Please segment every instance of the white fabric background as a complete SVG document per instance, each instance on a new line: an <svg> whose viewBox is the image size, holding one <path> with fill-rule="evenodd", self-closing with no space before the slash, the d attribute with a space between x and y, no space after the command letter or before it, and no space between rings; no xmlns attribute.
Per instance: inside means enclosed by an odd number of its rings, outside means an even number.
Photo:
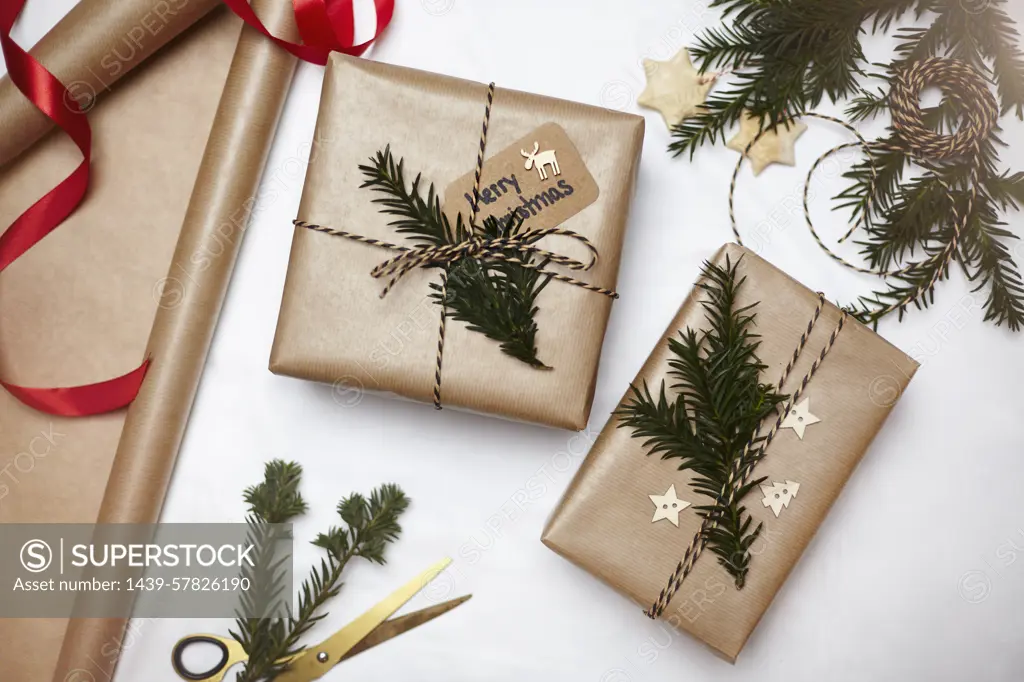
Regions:
<svg viewBox="0 0 1024 682"><path fill-rule="evenodd" d="M325 680L559 680L617 682L638 680L877 681L1012 681L1024 674L1024 548L1024 511L1021 436L1022 337L983 322L960 270L940 287L935 307L884 323L880 333L923 362L921 370L734 667L689 638L643 616L640 609L540 545L539 532L590 443L570 433L351 393L271 375L267 366L323 71L303 64L297 74L263 182L262 201L245 241L162 517L168 523L242 520L241 489L259 479L264 461L278 456L302 462L311 513L297 525L297 538L309 539L333 522L337 499L390 480L401 484L414 501L386 568L352 565L343 592L313 636L326 636L441 556L455 558L452 570L409 608L471 591L475 598L451 614L341 665ZM730 238L725 198L736 153L721 147L703 149L693 164L665 153L669 137L659 115L634 104L644 85L640 57L666 59L719 16L701 0L569 1L400 0L395 22L370 58L644 114L649 128L623 260L618 300L611 317L589 433L596 435L688 291L702 260ZM748 168L741 174L739 216L749 240L766 258L834 299L849 300L874 282L838 268L816 249L795 202L805 170L819 153L846 138L829 124L813 122L797 147L798 169L775 166L755 180ZM142 620L134 622L115 682L174 680L169 651L178 637L203 630L226 634L230 621ZM17 27L15 38L30 46L74 4L74 0L32 0ZM834 239L846 228L841 216L829 212L827 197L841 186L834 169L817 179L815 213L823 233ZM1024 126L1007 120L1005 164L1024 170ZM318 553L302 544L295 571L302 575ZM884 59L889 41L868 39L872 52ZM1024 21L1024 1L1011 0L1011 13ZM759 244L753 231L760 223L771 235ZM1006 216L1019 235L1021 215Z"/></svg>

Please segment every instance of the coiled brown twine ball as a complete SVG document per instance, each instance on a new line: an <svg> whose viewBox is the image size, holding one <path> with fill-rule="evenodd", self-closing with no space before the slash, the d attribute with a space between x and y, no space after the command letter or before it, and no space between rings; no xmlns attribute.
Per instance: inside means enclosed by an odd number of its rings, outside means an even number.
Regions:
<svg viewBox="0 0 1024 682"><path fill-rule="evenodd" d="M810 231L819 245L830 257L849 269L885 278L894 277L916 281L914 275L933 270L932 276L909 293L888 304L878 303L874 309L850 310L851 314L862 322L873 323L893 311L902 310L931 292L936 284L948 271L948 267L957 250L964 227L976 201L979 173L983 162L982 149L998 123L999 107L986 79L968 64L955 59L935 57L913 62L896 74L889 97L894 135L891 140L870 143L849 123L827 115L812 113L803 115L833 122L849 130L858 140L828 150L815 161L808 173L804 187L804 212ZM961 211L956 201L950 200L952 238L926 258L895 270L871 269L852 264L836 254L824 243L815 230L809 209L809 187L813 175L823 161L842 150L860 147L871 162L872 184L878 178L873 159L878 151L889 151L904 154L934 175L935 179L951 198L956 194L938 174L942 166L954 164L969 168L965 197ZM920 97L927 86L937 86L949 100L959 122L953 133L943 134L924 125ZM734 171L729 196L730 221L737 242L742 243L736 224L734 205L736 182L746 152L740 158ZM869 229L870 211L863 211L861 225ZM747 151L771 128L766 128L750 142ZM855 224L838 242L844 242L857 229ZM874 196L874 186L869 188L869 196Z"/></svg>
<svg viewBox="0 0 1024 682"><path fill-rule="evenodd" d="M922 161L977 157L983 143L991 134L997 123L999 112L997 101L989 89L987 81L974 69L959 60L942 58L930 58L913 63L898 74L890 95L893 128L907 149ZM940 134L924 125L920 103L921 92L929 85L938 87L951 101L960 121L958 128L953 134Z"/></svg>

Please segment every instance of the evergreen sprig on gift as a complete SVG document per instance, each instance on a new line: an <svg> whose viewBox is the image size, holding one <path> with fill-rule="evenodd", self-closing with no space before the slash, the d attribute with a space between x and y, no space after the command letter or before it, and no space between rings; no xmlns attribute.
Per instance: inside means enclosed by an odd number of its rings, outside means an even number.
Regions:
<svg viewBox="0 0 1024 682"><path fill-rule="evenodd" d="M722 69L734 71L733 84L710 95L703 111L674 127L671 152L692 155L703 145L721 140L746 110L759 117L766 128L783 125L825 102L848 102L847 114L853 121L871 118L888 111L888 88L867 85L872 77L891 84L893 75L910 62L933 56L949 56L967 63L995 84L1003 112L1024 118L1024 58L1017 29L1005 9L1005 0L713 0L712 5L723 8L725 25L703 31L691 51L702 71ZM933 303L932 283L948 276L946 259L936 258L953 240L953 209L966 206L975 160L938 164L914 179L904 177L914 161L905 153L885 151L874 156L878 178L873 184L870 162L858 163L845 175L853 184L837 197L856 220L867 217L867 233L859 245L869 265L875 269L891 268L905 257L919 263L903 275L888 278L885 288L861 299L850 311L863 322L874 324L895 304L900 318L922 284L927 292L912 302L919 308ZM1006 229L1001 214L1024 203L1024 174L1000 171L998 130L982 149L976 197L954 257L978 290L986 290L985 318L1016 331L1024 327L1024 283L1008 246L1016 236ZM888 65L868 64L860 43L863 32L889 32L894 21L909 15L927 26L898 30L899 47ZM957 124L954 110L948 101L924 112L924 120L942 132Z"/></svg>
<svg viewBox="0 0 1024 682"><path fill-rule="evenodd" d="M753 331L756 305L738 306L737 295L745 280L737 277L737 265L727 260L724 267L706 262L698 287L707 296L702 302L707 322L707 331L686 330L670 341L669 376L677 380L668 389L663 379L656 398L645 381L642 387L632 386L630 398L616 413L620 428L631 428L635 438L643 439L649 454L660 454L663 459L678 460L678 469L693 471L692 488L710 502L694 507L701 517L713 521L704 539L740 589L744 586L751 559L750 548L762 531L762 523L752 529L752 518L742 503L746 496L766 479L760 478L740 485L735 474L747 470L763 457L763 437L752 438L762 420L788 398L759 379L765 367L757 358L759 338Z"/></svg>
<svg viewBox="0 0 1024 682"><path fill-rule="evenodd" d="M318 535L313 544L325 550L325 556L301 585L297 609L292 613L290 598L284 587L282 561L290 561L290 557L275 560L273 544L281 530L271 524L286 524L304 513L309 508L298 489L303 469L296 463L275 460L265 464L264 481L245 490L243 497L249 509L247 520L250 527L250 537L257 537L254 566L245 573L253 587L252 595L243 596L243 615L236 619L236 629L230 633L242 646L249 658L237 678L238 682L261 682L273 680L287 668L282 661L303 651L302 636L327 615L324 606L341 592L343 571L352 559L358 557L379 564L385 563L385 548L397 539L401 531L398 521L408 506L409 500L397 485L386 484L374 490L368 499L357 492L342 500L336 509L345 526L334 527ZM285 601L289 618L267 618L267 605Z"/></svg>
<svg viewBox="0 0 1024 682"><path fill-rule="evenodd" d="M501 350L508 355L539 369L550 369L537 358L536 337L537 297L551 278L538 272L547 263L513 250L505 250L503 256L520 260L534 266L528 268L508 260L464 258L444 268L447 281L443 297L441 284L431 283L432 298L439 305L445 305L455 319L465 322L471 331L478 332L499 343ZM428 187L426 199L420 193L421 175L417 175L409 188L404 175L404 160L396 161L388 147L370 159L370 163L359 167L365 178L363 185L379 194L373 201L381 205L382 213L393 216L390 226L419 246L444 246L464 242L474 235L460 213L453 224L443 211L433 185ZM513 236L522 232L525 221L516 211L504 218L486 217L474 236L485 239Z"/></svg>

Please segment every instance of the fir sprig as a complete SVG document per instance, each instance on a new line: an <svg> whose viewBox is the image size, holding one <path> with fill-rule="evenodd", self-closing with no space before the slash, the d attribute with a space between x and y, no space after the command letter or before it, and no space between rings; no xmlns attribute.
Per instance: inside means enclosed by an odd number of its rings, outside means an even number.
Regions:
<svg viewBox="0 0 1024 682"><path fill-rule="evenodd" d="M499 343L502 351L508 355L539 369L551 369L537 358L536 336L538 328L534 318L538 310L536 299L551 279L537 271L506 260L483 261L470 258L462 261L451 269L447 284L447 303L453 318L467 323L468 329L478 332ZM485 219L478 234L481 238L491 239L516 235L522 230L524 220L516 213L512 213L502 221L490 216ZM440 304L441 288L437 283L431 284L434 299ZM522 259L522 254L513 250L505 250L504 255L508 258ZM543 261L535 265L542 269L547 263Z"/></svg>
<svg viewBox="0 0 1024 682"><path fill-rule="evenodd" d="M480 333L497 342L504 353L538 369L550 369L538 358L536 343L537 325L535 321L537 297L551 278L538 272L546 264L514 250L505 250L503 256L530 264L528 268L510 260L465 258L445 267L446 283L443 297L441 284L431 283L432 297L436 304L446 306L454 319L465 322L470 330ZM371 189L380 195L373 202L383 205L382 212L395 217L389 224L418 244L440 246L464 242L471 236L471 229L458 213L453 225L441 208L440 200L431 183L425 199L420 194L421 178L418 174L408 189L404 175L404 160L396 161L388 147L370 159L370 163L359 167L366 179L361 187ZM503 218L486 217L474 236L484 239L514 236L523 230L524 220L516 211Z"/></svg>
<svg viewBox="0 0 1024 682"><path fill-rule="evenodd" d="M995 84L1003 113L1011 112L1024 120L1024 58L1016 25L1004 10L1005 0L970 2L960 0L717 0L711 4L724 8L726 25L705 30L691 50L702 71L724 67L735 71L732 84L710 95L702 111L674 127L670 152L692 156L700 146L725 139L726 132L747 110L761 118L763 127L774 128L810 111L824 101L848 101L847 115L856 122L888 112L888 89L867 86L869 76L892 84L895 74L911 62L935 56L953 57L969 64ZM1008 197L1023 194L1013 174L1000 173L998 127L976 158L927 167L922 177L907 182L903 174L918 160L898 151L880 151L845 174L852 184L837 196L839 207L850 210L853 221L867 220L868 231L860 243L865 260L875 269L891 269L917 255L917 260L902 275L888 279L884 288L860 299L851 311L860 321L875 324L892 309L902 317L910 303L922 308L933 302L932 284L947 277L949 261L931 257L944 252L955 237L951 207L966 208L965 195L974 190L977 195L952 258L981 289L987 290L984 318L1017 331L1024 327L1024 291L1007 243L1018 237L1004 228L998 212L1016 204ZM900 29L895 56L889 65L868 64L859 43L862 32L887 32L894 21L910 13L918 22L927 17L932 22L922 27ZM951 131L959 114L948 102L922 113L925 124L939 131Z"/></svg>
<svg viewBox="0 0 1024 682"><path fill-rule="evenodd" d="M733 578L738 589L744 586L751 559L750 549L762 531L761 523L754 527L742 500L765 479L755 479L741 485L735 473L749 470L763 455L763 437L752 438L762 420L788 398L771 385L762 383L760 377L766 366L756 357L760 339L753 331L756 304L739 306L736 295L746 279L737 277L738 264L727 260L724 267L706 262L698 287L707 297L702 301L708 329L699 331L689 328L669 340L671 389L675 394L670 400L664 379L655 398L647 385L632 387L630 398L616 413L621 428L631 428L634 437L643 439L649 454L660 454L663 459L678 460L678 469L693 471L692 488L710 501L694 508L701 517L713 521L704 539L721 564Z"/></svg>
<svg viewBox="0 0 1024 682"><path fill-rule="evenodd" d="M429 185L427 199L422 198L419 191L422 176L418 173L408 190L404 172L404 160L395 161L389 145L370 159L370 163L358 167L366 179L360 187L374 190L379 196L372 202L382 205L381 213L396 217L389 224L398 232L409 237L415 244L437 246L461 242L469 236L459 214L454 228L441 208L440 199L436 194L433 184Z"/></svg>
<svg viewBox="0 0 1024 682"><path fill-rule="evenodd" d="M313 544L325 550L326 555L301 586L297 609L293 612L288 604L289 618L238 617L233 635L249 657L237 678L238 682L261 682L273 680L288 667L283 661L303 651L302 636L327 615L323 609L327 602L341 592L343 573L350 560L357 557L379 564L385 563L385 548L400 535L399 519L410 503L400 488L392 484L385 484L372 492L368 499L356 492L338 503L337 511L345 525L331 528L317 537ZM307 506L298 490L302 470L298 464L276 460L266 465L263 482L245 490L244 498L249 507L249 517L257 525L286 523L306 511ZM270 553L258 553L253 571L261 575L278 575L281 567L274 563ZM279 581L264 583L263 590L278 593L274 598L280 600L283 587ZM252 611L249 615L266 613Z"/></svg>

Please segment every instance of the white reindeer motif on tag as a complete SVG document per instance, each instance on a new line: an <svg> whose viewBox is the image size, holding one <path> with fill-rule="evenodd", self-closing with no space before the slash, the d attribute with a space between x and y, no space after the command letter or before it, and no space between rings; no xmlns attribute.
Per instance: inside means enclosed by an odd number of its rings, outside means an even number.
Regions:
<svg viewBox="0 0 1024 682"><path fill-rule="evenodd" d="M538 153L539 147L539 142L535 142L534 148L532 152L521 151L522 156L526 158L525 169L530 170L536 166L541 180L546 180L549 176L544 166L550 166L553 173L556 176L560 175L560 168L556 156L555 150L548 150Z"/></svg>

